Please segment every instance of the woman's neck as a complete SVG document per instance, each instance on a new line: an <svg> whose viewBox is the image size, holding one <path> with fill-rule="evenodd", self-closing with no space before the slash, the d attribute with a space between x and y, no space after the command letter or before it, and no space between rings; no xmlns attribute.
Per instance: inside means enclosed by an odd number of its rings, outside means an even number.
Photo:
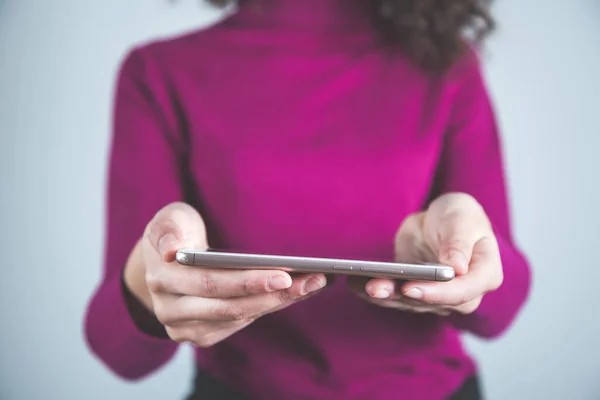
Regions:
<svg viewBox="0 0 600 400"><path fill-rule="evenodd" d="M229 22L238 25L266 28L275 28L287 30L309 29L313 31L342 32L354 32L371 28L372 0L239 0L237 12L232 15Z"/></svg>

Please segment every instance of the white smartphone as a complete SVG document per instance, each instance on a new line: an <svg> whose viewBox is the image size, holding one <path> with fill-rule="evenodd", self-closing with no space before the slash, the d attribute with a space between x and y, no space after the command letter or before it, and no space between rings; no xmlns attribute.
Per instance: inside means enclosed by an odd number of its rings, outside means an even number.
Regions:
<svg viewBox="0 0 600 400"><path fill-rule="evenodd" d="M321 258L250 254L207 251L181 250L176 253L176 261L183 265L205 267L216 267L230 269L273 269L296 273L316 273L333 274L388 278L398 280L449 281L455 278L455 272L453 268L448 266L431 264L412 264Z"/></svg>

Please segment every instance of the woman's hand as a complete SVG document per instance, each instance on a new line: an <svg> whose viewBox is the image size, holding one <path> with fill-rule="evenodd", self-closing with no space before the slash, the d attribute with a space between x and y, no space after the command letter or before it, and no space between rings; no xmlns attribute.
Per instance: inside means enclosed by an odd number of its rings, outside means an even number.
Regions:
<svg viewBox="0 0 600 400"><path fill-rule="evenodd" d="M503 278L502 266L497 242L490 222L480 204L472 197L466 194L452 193L440 197L431 204L427 211L411 215L404 221L397 234L395 244L396 258L398 262L432 262L452 266L456 272L456 278L449 282L398 282L386 279L350 279L349 285L360 296L377 305L420 313L425 312L447 315L454 311L463 314L471 314L477 309L486 293L495 290L501 285Z"/></svg>
<svg viewBox="0 0 600 400"><path fill-rule="evenodd" d="M174 340L180 342L191 342L200 347L208 347L219 342L248 325L261 316L279 310L316 293L326 285L326 278L321 274L292 276L282 271L256 270L226 270L184 266L175 262L175 251L184 248L204 250L208 248L204 222L198 213L190 206L176 202L162 209L149 224L143 237L133 253L125 269L125 283L134 295L151 311L166 328L168 335Z"/></svg>

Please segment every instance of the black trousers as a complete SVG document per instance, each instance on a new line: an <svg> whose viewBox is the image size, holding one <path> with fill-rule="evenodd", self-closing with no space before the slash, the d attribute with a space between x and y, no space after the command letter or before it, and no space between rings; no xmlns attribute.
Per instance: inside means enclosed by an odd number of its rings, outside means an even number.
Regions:
<svg viewBox="0 0 600 400"><path fill-rule="evenodd" d="M186 400L249 400L248 398L225 385L221 382L211 377L207 374L203 372L198 372L195 380L194 391ZM483 399L478 378L474 376L467 380L459 390L447 400L481 400Z"/></svg>

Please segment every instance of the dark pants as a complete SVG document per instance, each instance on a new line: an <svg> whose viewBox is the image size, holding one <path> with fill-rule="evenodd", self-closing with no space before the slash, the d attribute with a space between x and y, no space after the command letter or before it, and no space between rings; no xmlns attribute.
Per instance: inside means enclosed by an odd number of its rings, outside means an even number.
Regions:
<svg viewBox="0 0 600 400"><path fill-rule="evenodd" d="M193 394L189 396L187 400L248 400L248 398L236 392L219 381L202 372L198 372L195 382L195 389ZM476 376L475 376L468 379L458 391L447 400L483 400L478 379Z"/></svg>

